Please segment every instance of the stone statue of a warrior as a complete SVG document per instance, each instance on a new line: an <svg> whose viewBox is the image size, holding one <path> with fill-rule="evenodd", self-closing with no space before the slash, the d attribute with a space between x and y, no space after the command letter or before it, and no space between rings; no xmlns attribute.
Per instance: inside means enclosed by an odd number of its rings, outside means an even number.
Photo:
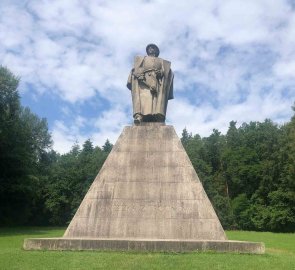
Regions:
<svg viewBox="0 0 295 270"><path fill-rule="evenodd" d="M130 73L127 84L127 86L131 91L132 95L134 123L139 124L142 122L165 122L167 105L169 99L173 99L173 73L170 67L172 63L158 57L160 52L158 47L154 44L149 44L146 48L147 56L135 56L134 66Z"/></svg>

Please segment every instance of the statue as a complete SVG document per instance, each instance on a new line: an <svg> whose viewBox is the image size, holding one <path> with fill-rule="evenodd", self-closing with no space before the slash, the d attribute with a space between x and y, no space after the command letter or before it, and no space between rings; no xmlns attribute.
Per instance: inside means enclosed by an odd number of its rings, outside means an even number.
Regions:
<svg viewBox="0 0 295 270"><path fill-rule="evenodd" d="M149 44L146 48L147 56L135 56L134 66L130 73L127 84L127 88L131 90L132 95L134 123L139 124L142 122L165 122L167 105L169 99L173 99L173 73L170 67L172 63L158 57L160 52L158 47L154 44Z"/></svg>

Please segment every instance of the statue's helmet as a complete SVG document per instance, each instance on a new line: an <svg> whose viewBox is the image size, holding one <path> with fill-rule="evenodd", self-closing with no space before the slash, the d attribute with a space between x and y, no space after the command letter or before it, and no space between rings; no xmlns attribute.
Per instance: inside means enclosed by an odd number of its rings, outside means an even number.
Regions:
<svg viewBox="0 0 295 270"><path fill-rule="evenodd" d="M156 46L158 45L152 44L148 44L146 48L147 55L148 54L150 53L148 52L150 47L152 47L155 51L155 56L158 57L160 53L160 51L158 47Z"/></svg>

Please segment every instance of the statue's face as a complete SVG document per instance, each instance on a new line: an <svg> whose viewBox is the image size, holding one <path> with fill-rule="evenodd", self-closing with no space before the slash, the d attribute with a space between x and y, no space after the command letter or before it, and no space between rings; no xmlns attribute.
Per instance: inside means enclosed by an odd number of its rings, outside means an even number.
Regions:
<svg viewBox="0 0 295 270"><path fill-rule="evenodd" d="M147 52L148 56L154 56L155 58L156 54L156 49L152 46L149 47Z"/></svg>

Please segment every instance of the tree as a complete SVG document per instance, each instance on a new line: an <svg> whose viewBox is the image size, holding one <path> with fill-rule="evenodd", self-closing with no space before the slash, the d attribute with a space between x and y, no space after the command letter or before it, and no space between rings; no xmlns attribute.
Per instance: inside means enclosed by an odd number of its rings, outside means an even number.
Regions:
<svg viewBox="0 0 295 270"><path fill-rule="evenodd" d="M52 165L46 189L46 208L49 213L49 220L51 224L58 225L66 225L72 218L93 181L101 168L112 146L108 140L105 145L105 150L102 150L98 147L93 147L92 141L88 140L84 142L82 149L76 144L73 146L70 152L58 157L57 161Z"/></svg>
<svg viewBox="0 0 295 270"><path fill-rule="evenodd" d="M290 122L281 127L281 131L279 145L277 165L279 173L278 174L278 180L273 185L272 191L268 193L267 198L269 202L268 209L268 223L267 225L270 230L279 231L294 231L295 225L295 155L295 103L292 107L294 114Z"/></svg>
<svg viewBox="0 0 295 270"><path fill-rule="evenodd" d="M89 139L85 141L83 145L82 153L86 154L90 154L92 153L94 149L93 144L90 139Z"/></svg>
<svg viewBox="0 0 295 270"><path fill-rule="evenodd" d="M7 68L0 66L0 94L1 92L0 99L0 129L0 136L6 127L13 124L13 120L17 118L20 108L19 94L18 93L17 88L19 84L19 78L13 75Z"/></svg>
<svg viewBox="0 0 295 270"><path fill-rule="evenodd" d="M36 189L38 181L40 180L38 170L38 163L42 154L50 148L51 142L50 136L48 132L47 124L45 119L40 119L27 108L23 108L20 104L19 95L17 90L19 79L12 74L7 68L0 67L0 110L1 114L0 129L0 220L1 224L25 224L33 214L38 192Z"/></svg>
<svg viewBox="0 0 295 270"><path fill-rule="evenodd" d="M192 138L192 133L188 133L188 132L186 128L184 128L182 134L181 141L184 147L185 147Z"/></svg>
<svg viewBox="0 0 295 270"><path fill-rule="evenodd" d="M108 139L107 139L105 143L102 147L102 150L107 153L110 153L112 149L113 145L113 143L112 145Z"/></svg>

